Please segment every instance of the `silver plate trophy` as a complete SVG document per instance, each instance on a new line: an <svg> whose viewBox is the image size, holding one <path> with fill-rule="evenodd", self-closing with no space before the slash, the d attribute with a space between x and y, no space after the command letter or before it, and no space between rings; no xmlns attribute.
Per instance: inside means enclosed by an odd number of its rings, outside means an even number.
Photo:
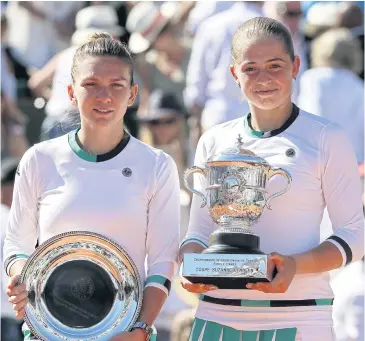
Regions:
<svg viewBox="0 0 365 341"><path fill-rule="evenodd" d="M259 157L249 150L243 148L242 137L238 136L236 148L228 150L207 160L205 169L194 166L186 171L184 175L184 180L186 188L203 199L202 207L208 205L210 216L220 227L209 237L209 247L200 254L185 254L184 258L182 275L192 282L197 283L213 284L222 289L244 289L246 283L264 282L271 281L276 270L268 263L268 256L259 250L260 238L252 232L251 228L259 219L265 207L269 208L270 201L288 191L291 185L291 175L282 168L272 168L264 159ZM268 180L276 175L283 175L287 181L285 188L267 198L265 188ZM201 173L207 180L206 196L193 188L188 183L187 178L194 173Z"/></svg>
<svg viewBox="0 0 365 341"><path fill-rule="evenodd" d="M48 240L39 246L26 263L21 274L20 283L25 283L28 291L28 303L25 310L25 321L31 330L40 340L49 341L59 340L70 341L108 340L117 333L130 330L136 321L141 310L143 287L136 266L126 252L114 242L98 234L78 231L60 234Z"/></svg>

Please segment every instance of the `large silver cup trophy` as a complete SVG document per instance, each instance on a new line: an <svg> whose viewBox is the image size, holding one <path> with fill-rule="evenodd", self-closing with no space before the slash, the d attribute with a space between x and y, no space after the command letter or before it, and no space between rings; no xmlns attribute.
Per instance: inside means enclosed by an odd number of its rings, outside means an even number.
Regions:
<svg viewBox="0 0 365 341"><path fill-rule="evenodd" d="M259 157L249 150L243 148L242 137L238 136L236 148L225 151L212 157L207 161L205 169L194 166L186 171L184 175L184 180L186 188L203 199L202 207L208 205L210 216L220 227L209 237L209 247L200 254L184 254L182 275L193 283L213 284L222 289L244 289L247 283L264 282L271 281L274 275L275 269L270 266L267 255L260 251L260 238L252 232L251 228L259 219L265 207L270 209L270 201L288 191L291 185L291 175L282 168L272 168L264 159ZM287 184L282 190L267 197L265 188L267 181L275 175L281 175L286 178ZM198 173L207 178L206 196L189 185L187 178L194 173Z"/></svg>

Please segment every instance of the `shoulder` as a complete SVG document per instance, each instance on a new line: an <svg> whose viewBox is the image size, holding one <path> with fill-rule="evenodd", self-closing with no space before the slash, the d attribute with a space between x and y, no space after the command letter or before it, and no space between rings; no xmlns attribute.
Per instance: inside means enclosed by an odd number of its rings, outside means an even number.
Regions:
<svg viewBox="0 0 365 341"><path fill-rule="evenodd" d="M66 150L69 150L68 145L69 147L68 140L68 134L52 139L48 140L38 143L33 146L36 154L40 157L48 157L55 158Z"/></svg>
<svg viewBox="0 0 365 341"><path fill-rule="evenodd" d="M325 148L333 146L338 145L338 143L348 143L348 139L344 130L340 125L335 122L323 117L311 114L302 110L299 116L302 130L308 140L312 139L313 141L317 141L321 148L325 147Z"/></svg>
<svg viewBox="0 0 365 341"><path fill-rule="evenodd" d="M38 170L45 169L46 164L50 161L56 160L63 153L67 150L68 142L67 135L65 135L60 137L38 143L29 148L24 154L20 163L20 167L30 167L35 169L37 166Z"/></svg>
<svg viewBox="0 0 365 341"><path fill-rule="evenodd" d="M318 127L318 129L322 129L326 126L332 122L328 119L322 116L317 115L317 113L311 113L302 109L300 109L300 114L298 117L300 124L304 127L302 128L311 127Z"/></svg>

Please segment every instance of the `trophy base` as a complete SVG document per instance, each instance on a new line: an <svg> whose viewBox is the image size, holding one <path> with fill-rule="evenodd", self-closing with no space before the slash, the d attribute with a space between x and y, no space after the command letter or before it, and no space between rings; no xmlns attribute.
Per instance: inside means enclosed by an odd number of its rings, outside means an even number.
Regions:
<svg viewBox="0 0 365 341"><path fill-rule="evenodd" d="M200 283L214 285L221 289L246 289L246 283L270 282L275 274L275 269L270 267L268 263L268 256L259 250L259 236L252 234L239 232L239 229L234 229L224 228L216 230L210 237L209 244L211 245L200 254L185 254L184 258L182 275L187 279L193 283Z"/></svg>
<svg viewBox="0 0 365 341"><path fill-rule="evenodd" d="M269 267L268 260L268 256L264 254L242 254L242 249L240 252L230 253L215 253L185 254L184 258L182 275L187 279L193 283L200 283L214 285L221 289L246 289L246 283L269 282L273 279L274 271Z"/></svg>

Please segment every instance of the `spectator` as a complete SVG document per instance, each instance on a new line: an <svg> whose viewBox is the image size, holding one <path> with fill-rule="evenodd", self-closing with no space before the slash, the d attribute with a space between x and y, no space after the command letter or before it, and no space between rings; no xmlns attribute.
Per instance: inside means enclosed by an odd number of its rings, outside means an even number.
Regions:
<svg viewBox="0 0 365 341"><path fill-rule="evenodd" d="M298 100L299 106L304 110L329 119L339 124L347 133L353 145L359 163L363 162L364 158L364 84L357 74L363 67L361 60L361 49L356 39L352 36L350 31L346 29L334 29L326 32L312 42L312 60L314 68L307 71L302 75L300 82L300 92Z"/></svg>
<svg viewBox="0 0 365 341"><path fill-rule="evenodd" d="M115 10L110 6L101 5L87 7L79 11L76 16L76 29L71 39L72 45L68 48L59 53L48 62L46 66L33 74L29 81L29 85L33 92L37 95L47 99L46 112L47 116L42 125L41 139L44 140L57 137L67 133L78 126L75 109L69 99L67 91L67 85L72 83L71 74L71 68L75 51L81 45L86 42L88 36L97 31L104 31L113 35L116 39L124 33L124 28L118 25L118 19Z"/></svg>
<svg viewBox="0 0 365 341"><path fill-rule="evenodd" d="M176 95L179 102L183 105L183 91L185 87L185 76L190 55L190 50L184 41L182 32L178 31L172 20L176 16L179 9L175 3L171 2L163 3L160 7L151 2L140 2L133 7L128 16L126 26L127 30L131 32L131 36L129 42L129 46L132 52L137 55L137 73L140 79L141 85L140 110L145 110L148 105L148 99L153 90L160 89L167 92L172 92Z"/></svg>
<svg viewBox="0 0 365 341"><path fill-rule="evenodd" d="M174 94L165 92L161 90L155 90L151 95L149 99L148 108L145 112L141 112L139 116L139 120L146 129L150 138L149 141L146 140L148 136L141 136L141 139L151 143L151 145L164 151L174 158L178 168L181 177L187 167L187 163L185 157L187 153L187 147L185 143L186 139L185 129L187 116L183 107L179 102Z"/></svg>
<svg viewBox="0 0 365 341"><path fill-rule="evenodd" d="M226 10L230 8L235 2L233 1L197 1L194 7L191 11L188 17L186 28L189 33L193 36L195 35L198 29L203 22L210 17L216 14Z"/></svg>
<svg viewBox="0 0 365 341"><path fill-rule="evenodd" d="M300 57L300 67L299 72L297 78L297 85L299 82L299 80L304 71L308 70L307 51L307 46L305 40L304 34L301 30L301 22L303 13L301 7L301 1L266 1L263 8L265 16L267 16L277 20L281 22L288 27L291 33L293 38L294 48L295 53ZM299 92L299 87L298 85L294 87L293 100L295 103Z"/></svg>
<svg viewBox="0 0 365 341"><path fill-rule="evenodd" d="M7 17L9 21L9 43L17 52L22 61L30 68L41 68L57 53L69 45L70 31L74 25L74 15L84 5L84 1L65 1L59 2L49 1L12 1L8 3L7 13Z"/></svg>
<svg viewBox="0 0 365 341"><path fill-rule="evenodd" d="M249 107L242 104L242 96L237 85L233 80L227 66L231 65L231 48L230 43L235 31L242 23L251 18L255 17L262 16L262 1L255 1L249 2L243 1L235 4L228 9L209 18L199 28L194 39L191 57L188 68L187 77L187 84L184 95L186 107L193 116L191 124L193 145L195 145L201 133L216 125L242 116Z"/></svg>
<svg viewBox="0 0 365 341"><path fill-rule="evenodd" d="M20 158L25 152L29 147L27 139L25 135L26 131L27 118L25 116L18 108L15 103L7 98L5 94L1 92L1 152L1 159L7 157L11 157Z"/></svg>

